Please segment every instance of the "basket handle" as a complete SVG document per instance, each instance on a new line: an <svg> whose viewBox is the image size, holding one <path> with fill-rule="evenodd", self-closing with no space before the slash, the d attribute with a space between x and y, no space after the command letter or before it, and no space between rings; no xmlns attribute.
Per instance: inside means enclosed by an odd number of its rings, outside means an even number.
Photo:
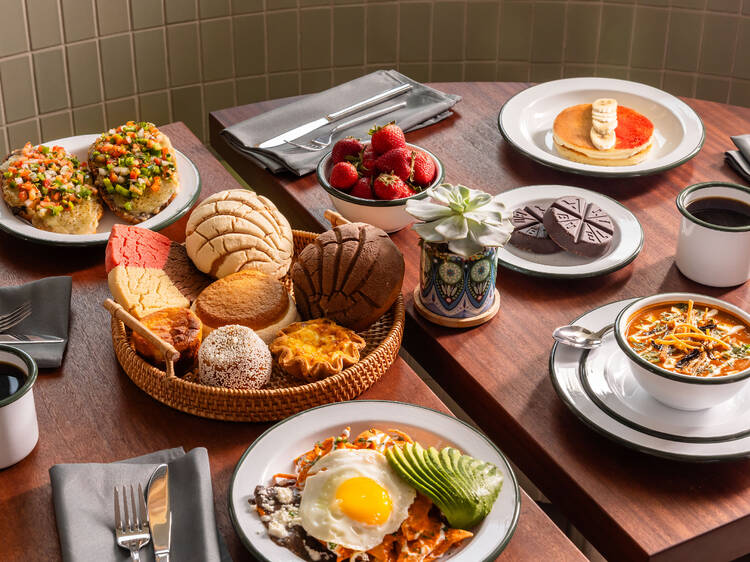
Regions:
<svg viewBox="0 0 750 562"><path fill-rule="evenodd" d="M338 226L343 224L347 224L351 222L345 218L337 212L329 209L324 210L324 217L330 222L333 227Z"/></svg>
<svg viewBox="0 0 750 562"><path fill-rule="evenodd" d="M159 350L165 359L166 365L166 371L168 376L174 376L174 363L180 358L180 353L170 344L162 340L152 332L140 321L119 304L110 299L106 299L102 305L111 313L112 317L121 321L127 326L147 340L150 344Z"/></svg>

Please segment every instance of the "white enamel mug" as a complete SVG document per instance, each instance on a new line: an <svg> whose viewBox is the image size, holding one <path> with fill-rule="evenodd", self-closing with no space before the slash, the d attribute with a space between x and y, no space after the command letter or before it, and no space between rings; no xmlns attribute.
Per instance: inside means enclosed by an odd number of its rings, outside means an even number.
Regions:
<svg viewBox="0 0 750 562"><path fill-rule="evenodd" d="M737 184L721 182L706 182L689 186L680 192L676 200L677 209L683 214L678 239L675 264L685 276L696 282L713 287L726 287L739 285L750 279L750 226L736 227L726 227L708 223L692 215L686 208L694 201L710 197L720 197L734 199L750 205L750 188Z"/></svg>
<svg viewBox="0 0 750 562"><path fill-rule="evenodd" d="M38 439L38 426L32 387L36 380L38 372L36 362L25 352L10 346L0 344L0 362L12 364L22 370L26 376L26 381L16 392L0 401L0 469L13 465L27 456L36 446Z"/></svg>

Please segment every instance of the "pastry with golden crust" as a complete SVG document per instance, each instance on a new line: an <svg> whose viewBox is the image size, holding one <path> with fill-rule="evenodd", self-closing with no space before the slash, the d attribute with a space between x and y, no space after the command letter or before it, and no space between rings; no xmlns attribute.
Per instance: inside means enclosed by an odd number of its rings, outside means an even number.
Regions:
<svg viewBox="0 0 750 562"><path fill-rule="evenodd" d="M359 361L361 352L366 346L365 340L353 331L343 327L326 318L317 319L293 323L282 330L270 346L270 350L279 364L286 372L303 380L319 380L338 373Z"/></svg>
<svg viewBox="0 0 750 562"><path fill-rule="evenodd" d="M194 313L188 309L172 307L159 310L144 317L141 322L156 336L175 347L181 355L174 367L179 375L186 372L194 366L202 338L202 323ZM164 358L160 351L152 346L145 338L134 332L131 337L132 345L137 352L146 358L156 363L164 363Z"/></svg>

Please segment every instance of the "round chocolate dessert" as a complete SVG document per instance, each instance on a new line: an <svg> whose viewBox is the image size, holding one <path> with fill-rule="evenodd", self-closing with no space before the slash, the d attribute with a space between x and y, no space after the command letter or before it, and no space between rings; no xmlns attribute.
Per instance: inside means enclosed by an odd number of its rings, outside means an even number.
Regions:
<svg viewBox="0 0 750 562"><path fill-rule="evenodd" d="M512 214L511 220L514 230L510 238L510 243L520 249L531 252L541 254L550 254L560 251L561 247L556 244L549 236L547 231L543 223L543 216L548 207L536 204L532 204L524 207L515 209Z"/></svg>
<svg viewBox="0 0 750 562"><path fill-rule="evenodd" d="M544 214L543 223L548 232L551 239L562 248L572 253L587 257L596 257L602 255L609 247L614 234L614 225L609 215L596 204L586 202L584 198L573 196L567 196L558 199L553 202Z"/></svg>

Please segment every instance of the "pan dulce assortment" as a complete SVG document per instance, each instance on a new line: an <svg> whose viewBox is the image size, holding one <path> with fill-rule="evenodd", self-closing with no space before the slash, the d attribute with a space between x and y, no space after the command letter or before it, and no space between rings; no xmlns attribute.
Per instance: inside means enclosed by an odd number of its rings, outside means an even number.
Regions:
<svg viewBox="0 0 750 562"><path fill-rule="evenodd" d="M388 311L400 293L405 268L402 254L383 231L362 223L344 224L322 234L293 260L293 235L289 223L270 200L247 190L237 189L217 193L196 206L187 224L185 245L179 244L156 232L129 225L115 225L105 252L108 281L113 298L162 340L174 346L181 355L174 371L206 385L237 389L261 389L270 381L274 362L286 373L306 383L331 376L358 362L367 344L359 334ZM164 357L143 338L134 332L130 342L137 353L157 366L163 364Z"/></svg>

